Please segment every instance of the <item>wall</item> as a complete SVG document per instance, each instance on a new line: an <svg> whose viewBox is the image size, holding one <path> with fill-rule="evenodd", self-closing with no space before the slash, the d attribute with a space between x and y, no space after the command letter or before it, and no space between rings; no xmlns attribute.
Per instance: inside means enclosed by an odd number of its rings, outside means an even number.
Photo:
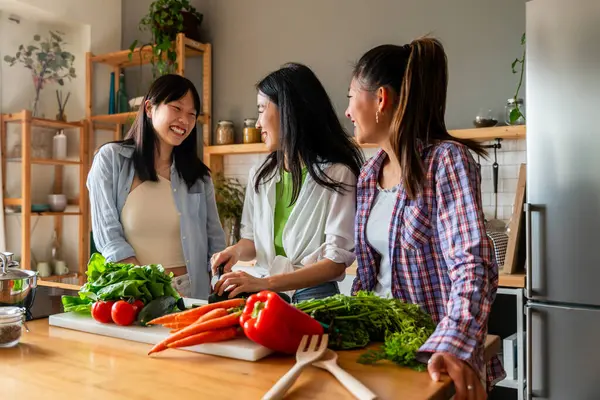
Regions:
<svg viewBox="0 0 600 400"><path fill-rule="evenodd" d="M121 0L104 0L100 2L89 0L80 1L76 0L0 0L0 10L6 10L0 17L0 43L1 59L7 54L14 55L19 44L28 42L34 33L42 33L50 28L58 28L67 34L68 50L75 54L77 79L60 89L72 91L66 111L69 120L79 120L85 117L85 51L91 51L97 54L119 50L121 39ZM19 66L10 67L1 60L0 75L2 81L0 109L4 113L15 112L28 107L33 90L30 76ZM32 251L38 262L50 258L50 245L53 229L53 218L32 217L32 225L35 229L32 239ZM78 219L74 217L64 217L62 252L71 270L77 270L78 232ZM32 199L34 203L45 202L46 194L51 192L53 181L53 168L33 165ZM6 216L6 249L20 254L21 225L19 216ZM21 185L19 163L9 163L7 174L7 196L20 197ZM48 118L54 118L57 110L55 89L59 86L49 86L42 91L42 110ZM65 167L64 188L69 197L78 197L78 172L76 167ZM95 110L105 110L108 103L108 90L96 90L93 98ZM97 67L94 82L97 88L108 87L109 76ZM69 156L76 156L78 143L74 132L68 132ZM33 136L51 139L52 131L35 130ZM21 16L21 24L15 24L7 20L9 13ZM7 144L9 151L17 136L11 129Z"/></svg>
<svg viewBox="0 0 600 400"><path fill-rule="evenodd" d="M353 63L369 48L382 43L403 44L420 35L431 33L442 40L447 50L450 74L446 117L448 129L470 128L477 112L490 110L500 121L504 121L504 105L516 88L517 75L512 74L510 63L521 55L520 38L525 28L525 8L523 0L457 0L450 2L431 0L327 0L305 0L301 2L262 0L192 0L192 4L204 13L203 28L204 40L213 43L213 121L229 119L234 121L240 142L242 119L256 115L256 95L254 84L263 76L287 61L300 61L312 67L328 91L339 115L350 133L353 127L343 115L347 102L347 90ZM519 141L504 141L498 155L500 177L498 203L498 218L507 220L511 213L519 163L525 161L525 140ZM133 39L138 38L137 24L152 0L129 0L123 3L123 47L127 47ZM225 156L225 172L245 182L249 166L263 159L261 155ZM485 211L489 218L494 217L494 200L491 173L490 161L482 160L482 188ZM194 76L194 68L188 68L188 74L197 85L202 82Z"/></svg>

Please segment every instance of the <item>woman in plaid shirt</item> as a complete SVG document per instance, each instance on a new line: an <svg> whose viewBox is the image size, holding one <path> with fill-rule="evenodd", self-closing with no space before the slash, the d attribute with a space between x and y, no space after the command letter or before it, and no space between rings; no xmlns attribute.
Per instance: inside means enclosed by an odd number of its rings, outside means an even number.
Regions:
<svg viewBox="0 0 600 400"><path fill-rule="evenodd" d="M381 147L378 153L363 166L357 185L357 213L355 223L355 240L358 269L352 291L365 290L419 304L432 316L438 328L420 350L419 357L427 363L432 379L438 381L440 373L448 373L456 386L456 399L485 399L487 391L483 383L487 377L488 388L506 375L497 356L485 366L483 360L488 318L498 285L498 272L491 245L486 235L481 200L479 171L470 151L486 156L485 150L475 142L453 138L447 131L444 120L448 77L446 54L440 42L431 38L422 38L403 46L385 45L375 47L362 56L355 68L349 92L349 105L345 115L353 121L357 142L376 144Z"/></svg>

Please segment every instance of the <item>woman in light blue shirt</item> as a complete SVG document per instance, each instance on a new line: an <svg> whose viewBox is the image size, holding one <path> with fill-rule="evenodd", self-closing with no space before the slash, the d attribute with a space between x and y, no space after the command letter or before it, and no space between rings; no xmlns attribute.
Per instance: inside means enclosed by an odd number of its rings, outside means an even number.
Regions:
<svg viewBox="0 0 600 400"><path fill-rule="evenodd" d="M207 299L211 291L209 257L225 248L225 236L218 217L213 185L208 168L197 156L197 140L196 121L201 108L199 95L191 81L178 75L164 75L155 81L144 98L136 119L125 140L106 144L97 151L87 179L87 185L90 195L93 234L96 247L108 261L130 263L138 265L159 264L174 275L174 287L185 297Z"/></svg>

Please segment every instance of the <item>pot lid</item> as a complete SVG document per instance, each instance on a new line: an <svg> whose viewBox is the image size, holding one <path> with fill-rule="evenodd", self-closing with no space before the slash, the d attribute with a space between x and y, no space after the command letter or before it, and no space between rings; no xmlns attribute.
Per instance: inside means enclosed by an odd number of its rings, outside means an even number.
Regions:
<svg viewBox="0 0 600 400"><path fill-rule="evenodd" d="M37 275L37 271L25 270L17 268L8 268L5 270L0 268L0 281L5 280L16 280L29 278L33 277Z"/></svg>

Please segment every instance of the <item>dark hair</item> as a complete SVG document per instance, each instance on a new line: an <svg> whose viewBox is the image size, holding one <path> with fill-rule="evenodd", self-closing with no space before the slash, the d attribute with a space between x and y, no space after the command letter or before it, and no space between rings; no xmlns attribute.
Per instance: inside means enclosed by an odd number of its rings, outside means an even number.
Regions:
<svg viewBox="0 0 600 400"><path fill-rule="evenodd" d="M141 181L159 181L155 167L155 151L159 143L159 139L153 127L151 119L147 116L144 105L147 99L153 107L181 99L190 91L192 95L197 115L200 115L201 104L199 95L193 83L188 79L176 74L167 74L156 79L145 96L132 126L129 130L124 140L118 143L134 145L133 162L136 173ZM186 139L178 146L174 146L172 155L178 175L184 180L189 189L198 179L209 176L210 170L200 159L197 154L197 123Z"/></svg>
<svg viewBox="0 0 600 400"><path fill-rule="evenodd" d="M256 86L259 91L265 95L277 106L280 116L280 140L281 148L268 156L258 170L254 184L255 189L258 193L260 184L273 178L276 171L287 168L292 174L292 205L297 201L302 182L302 165L306 166L309 173L316 183L326 188L339 192L350 189L332 178L324 172L322 163L337 163L345 165L358 177L363 160L362 152L356 143L346 132L339 121L327 92L313 71L305 65L294 63L288 63L265 77Z"/></svg>
<svg viewBox="0 0 600 400"><path fill-rule="evenodd" d="M447 130L444 119L445 114L448 79L447 57L440 40L425 37L415 40L405 46L383 45L373 48L363 55L354 68L353 76L364 89L373 92L382 87L392 90L396 95L395 108L391 126L391 142L392 148L401 166L402 180L410 199L414 199L422 190L425 173L421 158L417 151L417 140L421 140L426 145L445 140L451 140L464 144L478 155L487 156L487 151L475 141L454 138Z"/></svg>

